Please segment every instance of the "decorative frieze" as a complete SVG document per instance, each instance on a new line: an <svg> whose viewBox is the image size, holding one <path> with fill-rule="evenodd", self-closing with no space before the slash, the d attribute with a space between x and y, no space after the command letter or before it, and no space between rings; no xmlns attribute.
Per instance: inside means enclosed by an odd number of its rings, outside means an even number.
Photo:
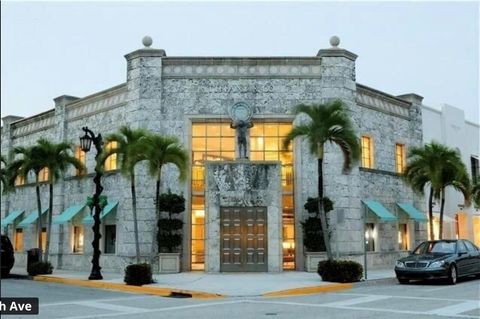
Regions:
<svg viewBox="0 0 480 319"><path fill-rule="evenodd" d="M321 73L320 58L293 58L289 59L265 58L236 58L217 58L213 59L207 58L203 59L195 58L190 59L170 58L165 58L162 73L162 77L181 78L207 78L211 77L218 78L233 78L264 77L268 78L283 77L294 77L299 78L320 77Z"/></svg>
<svg viewBox="0 0 480 319"><path fill-rule="evenodd" d="M11 137L16 138L37 132L41 130L45 130L54 126L55 124L55 114L54 110L51 110L36 116L26 119L12 124L13 131Z"/></svg>
<svg viewBox="0 0 480 319"><path fill-rule="evenodd" d="M356 99L357 104L360 106L371 108L376 110L382 112L392 115L408 119L410 118L409 113L411 103L401 100L395 97L391 97L382 92L372 89L362 85L357 84Z"/></svg>
<svg viewBox="0 0 480 319"><path fill-rule="evenodd" d="M71 121L82 117L91 115L99 112L108 110L114 107L121 106L127 102L127 89L125 85L121 85L109 90L101 92L92 96L76 101L70 104L66 108L66 117L67 121Z"/></svg>

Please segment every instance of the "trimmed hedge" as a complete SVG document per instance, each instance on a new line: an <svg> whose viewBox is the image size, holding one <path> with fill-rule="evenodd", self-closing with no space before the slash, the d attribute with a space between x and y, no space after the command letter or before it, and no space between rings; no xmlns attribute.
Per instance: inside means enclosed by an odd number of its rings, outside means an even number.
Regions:
<svg viewBox="0 0 480 319"><path fill-rule="evenodd" d="M360 281L363 275L363 266L355 261L343 260L328 260L319 262L317 273L321 276L323 281L338 282L343 283Z"/></svg>
<svg viewBox="0 0 480 319"><path fill-rule="evenodd" d="M124 282L128 285L142 286L141 285L153 283L152 273L150 264L145 263L141 263L139 264L134 264L128 265L125 269Z"/></svg>
<svg viewBox="0 0 480 319"><path fill-rule="evenodd" d="M27 269L28 274L31 276L41 275L46 274L52 274L53 270L53 267L50 262L45 262L39 261L41 262L35 262L29 265Z"/></svg>

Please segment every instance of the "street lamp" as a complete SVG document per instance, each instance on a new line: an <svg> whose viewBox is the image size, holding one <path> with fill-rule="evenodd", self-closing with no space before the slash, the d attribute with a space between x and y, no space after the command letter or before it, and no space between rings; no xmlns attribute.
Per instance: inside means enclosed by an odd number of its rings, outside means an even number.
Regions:
<svg viewBox="0 0 480 319"><path fill-rule="evenodd" d="M93 142L97 152L95 159L96 163L95 170L95 176L93 180L95 185L95 192L93 196L93 203L94 211L93 215L94 223L93 228L94 238L92 243L93 249L92 267L90 275L88 279L91 280L99 280L103 279L101 272L101 268L99 264L99 260L101 252L99 248L99 244L101 236L100 231L100 217L102 208L100 206L100 202L99 198L103 190L101 183L102 172L99 161L103 151L103 143L101 134L96 135L87 127L83 127L82 129L86 134L80 138L80 147L85 153L89 151L92 143Z"/></svg>

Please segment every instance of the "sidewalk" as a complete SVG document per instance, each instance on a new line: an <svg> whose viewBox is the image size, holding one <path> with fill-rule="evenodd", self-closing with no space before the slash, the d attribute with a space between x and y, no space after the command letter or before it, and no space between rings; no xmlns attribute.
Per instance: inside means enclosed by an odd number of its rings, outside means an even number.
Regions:
<svg viewBox="0 0 480 319"><path fill-rule="evenodd" d="M194 297L207 299L225 297L284 296L318 293L349 289L355 285L325 282L315 273L288 271L280 273L229 273L209 274L202 272L185 272L174 274L154 274L155 283L138 287L125 285L123 281L123 274L115 273L103 273L104 280L98 281L87 281L89 273L63 270L55 270L52 275L35 276L33 280L78 285L83 286L168 296L174 293L188 294ZM396 277L393 270L382 269L380 270L369 270L367 282ZM25 269L13 267L11 274L26 275Z"/></svg>

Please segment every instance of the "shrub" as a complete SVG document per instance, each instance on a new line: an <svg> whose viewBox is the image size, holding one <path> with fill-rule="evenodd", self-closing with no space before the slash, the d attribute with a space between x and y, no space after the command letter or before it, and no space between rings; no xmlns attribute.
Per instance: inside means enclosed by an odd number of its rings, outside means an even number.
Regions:
<svg viewBox="0 0 480 319"><path fill-rule="evenodd" d="M356 282L361 280L363 273L363 269L362 265L354 261L342 260L328 260L319 262L318 267L318 273L322 278L323 281L338 282L344 283L349 282Z"/></svg>
<svg viewBox="0 0 480 319"><path fill-rule="evenodd" d="M306 203L305 203L304 207L308 212L310 214L314 214L314 216L308 217L305 221L301 223L303 228L304 236L304 240L303 242L307 252L314 252L325 251L325 246L321 224L318 209L318 198L308 198ZM327 213L333 210L333 202L327 197L323 197L323 206L326 213ZM328 229L328 222L327 227Z"/></svg>
<svg viewBox="0 0 480 319"><path fill-rule="evenodd" d="M176 252L182 243L182 235L183 221L177 216L185 210L185 199L182 195L172 194L169 189L168 193L161 194L159 198L159 209L162 213L163 217L159 218L157 226L158 226L157 241L159 249L159 252L167 252L169 253Z"/></svg>
<svg viewBox="0 0 480 319"><path fill-rule="evenodd" d="M53 270L53 267L50 262L46 262L38 261L40 262L35 262L29 265L27 269L28 274L31 276L41 275L46 274L51 274Z"/></svg>
<svg viewBox="0 0 480 319"><path fill-rule="evenodd" d="M139 264L133 264L129 265L125 268L125 272L124 281L127 285L131 285L140 286L146 284L152 283L153 281L151 267L148 263L141 263Z"/></svg>

